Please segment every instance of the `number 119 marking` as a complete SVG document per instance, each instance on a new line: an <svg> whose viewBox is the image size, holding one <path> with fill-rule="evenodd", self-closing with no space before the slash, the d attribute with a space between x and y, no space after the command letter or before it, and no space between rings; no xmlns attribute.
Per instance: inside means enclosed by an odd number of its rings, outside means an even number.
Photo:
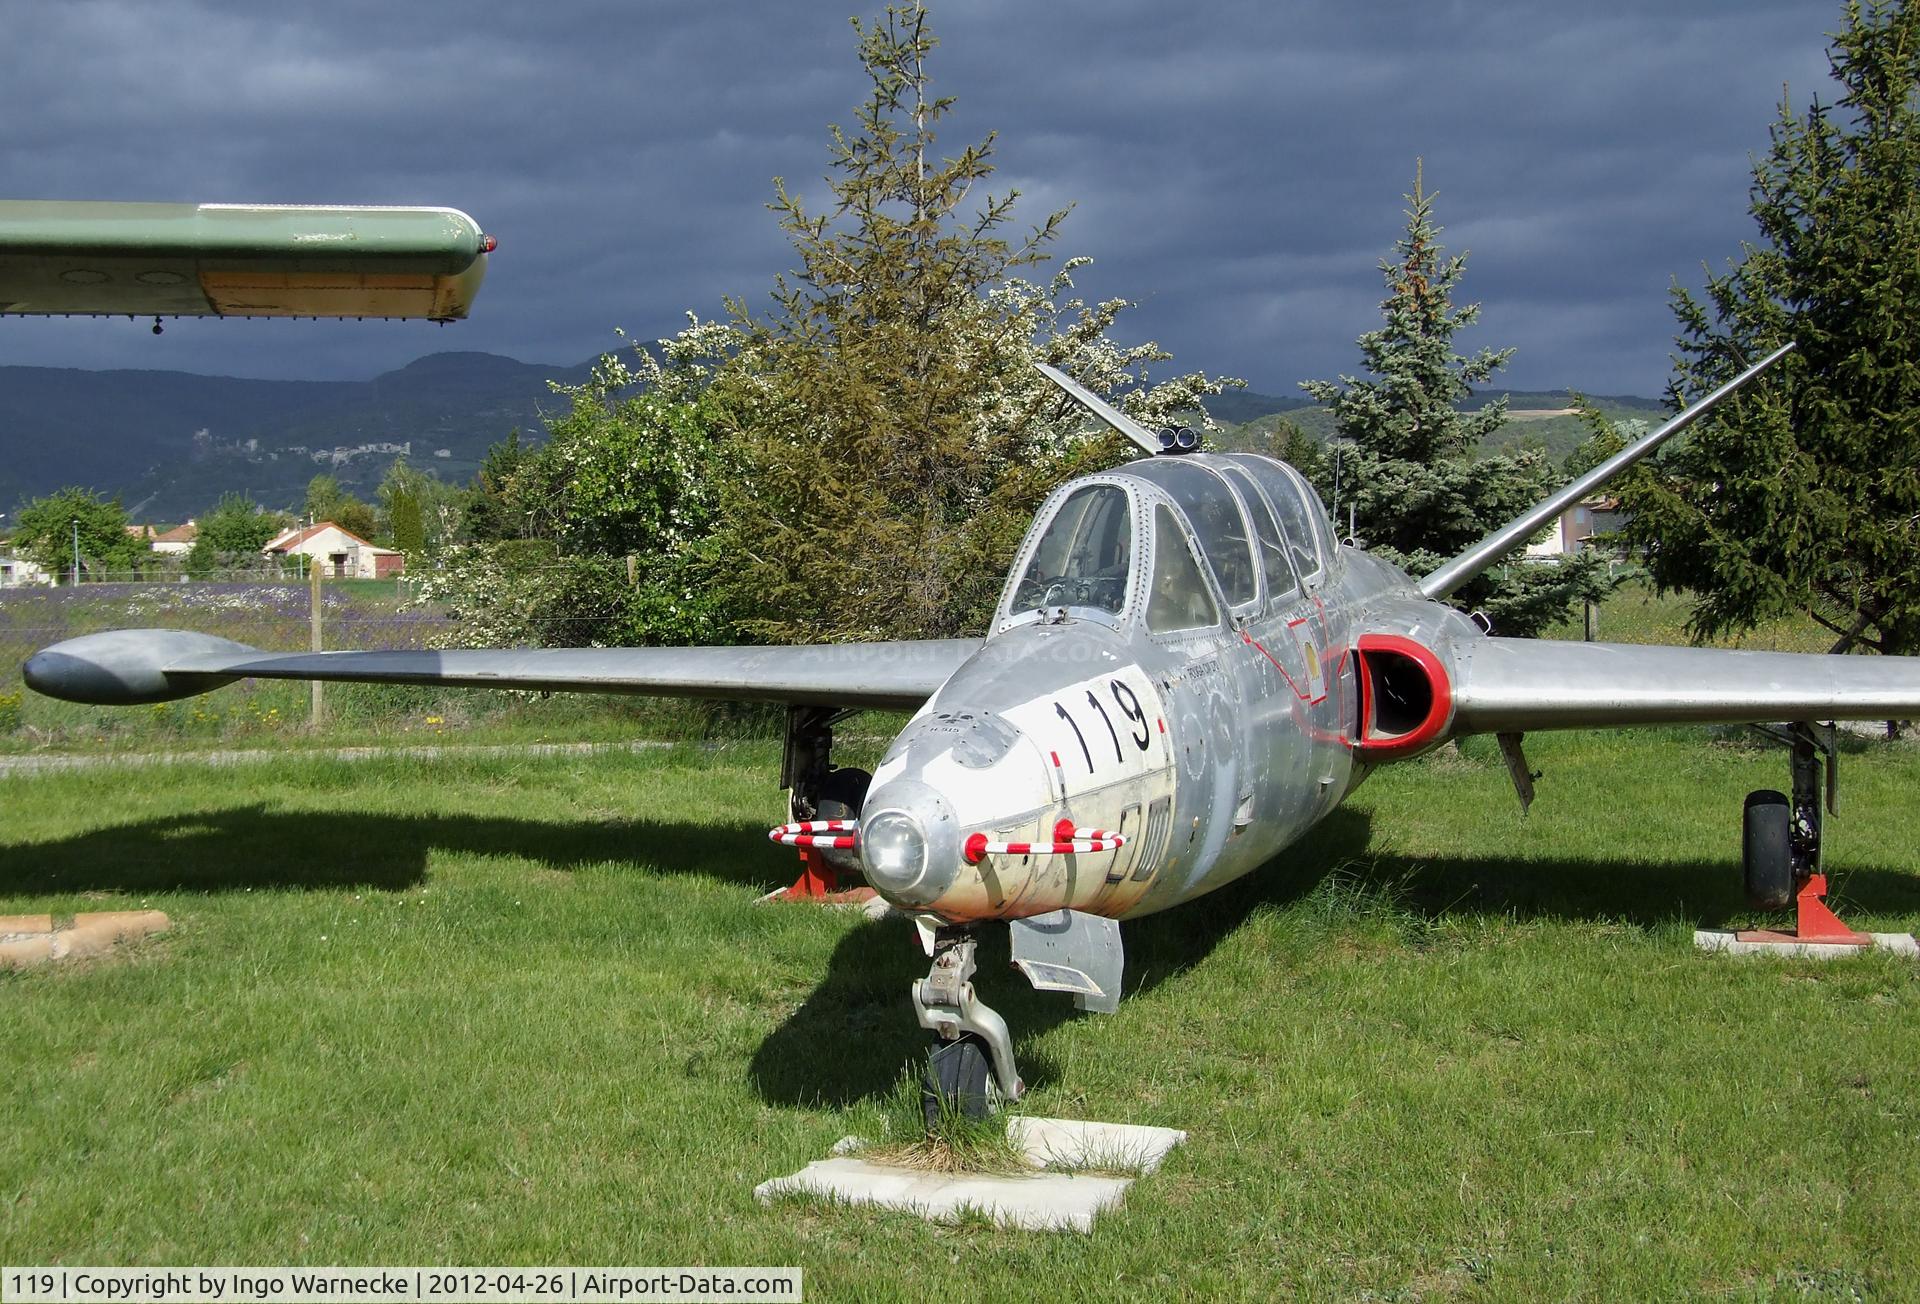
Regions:
<svg viewBox="0 0 1920 1304"><path fill-rule="evenodd" d="M1140 751L1146 751L1150 746L1152 734L1136 694L1120 680L1111 680L1109 687L1117 707L1134 728L1129 734L1130 739ZM1124 763L1125 755L1118 732L1108 711L1098 696L1091 689L1086 694L1089 705L1100 715L1113 743L1117 763ZM1090 748L1085 737L1074 718L1064 705L1055 701L1055 713L1069 724L1079 745L1090 774L1095 771Z"/></svg>

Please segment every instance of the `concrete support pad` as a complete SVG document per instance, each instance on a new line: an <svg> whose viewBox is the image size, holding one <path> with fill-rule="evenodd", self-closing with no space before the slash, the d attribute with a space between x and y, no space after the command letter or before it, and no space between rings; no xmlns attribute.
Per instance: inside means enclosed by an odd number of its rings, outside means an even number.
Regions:
<svg viewBox="0 0 1920 1304"><path fill-rule="evenodd" d="M1731 955L1771 955L1795 958L1838 958L1862 954L1870 950L1886 950L1906 957L1920 958L1920 942L1910 933L1870 933L1872 946L1837 943L1753 941L1740 938L1734 930L1695 930L1695 945L1704 951L1725 953Z"/></svg>
<svg viewBox="0 0 1920 1304"><path fill-rule="evenodd" d="M95 912L75 915L73 927L55 930L50 916L0 916L0 969L22 969L50 961L103 954L122 942L169 930L171 920L162 912L149 911Z"/></svg>
<svg viewBox="0 0 1920 1304"><path fill-rule="evenodd" d="M846 1151L847 1141L835 1146L836 1157L812 1163L797 1173L756 1186L754 1195L765 1204L780 1196L812 1196L902 1210L933 1221L954 1221L969 1213L985 1216L1004 1226L1036 1230L1091 1232L1096 1215L1119 1205L1134 1178L1113 1172L1046 1171L1050 1168L1101 1169L1150 1174L1186 1133L1172 1129L1050 1119L1012 1118L1008 1130L1036 1170L1028 1174L951 1174L870 1162Z"/></svg>
<svg viewBox="0 0 1920 1304"><path fill-rule="evenodd" d="M788 888L783 887L772 891L756 899L756 904L790 903L819 905L837 909L858 911L870 920L877 921L900 914L871 888L859 887L837 892L823 898L791 896Z"/></svg>
<svg viewBox="0 0 1920 1304"><path fill-rule="evenodd" d="M1014 1117L1008 1121L1008 1134L1035 1167L1046 1169L1099 1170L1145 1175L1156 1171L1167 1154L1186 1139L1186 1131L1168 1128L1075 1120Z"/></svg>

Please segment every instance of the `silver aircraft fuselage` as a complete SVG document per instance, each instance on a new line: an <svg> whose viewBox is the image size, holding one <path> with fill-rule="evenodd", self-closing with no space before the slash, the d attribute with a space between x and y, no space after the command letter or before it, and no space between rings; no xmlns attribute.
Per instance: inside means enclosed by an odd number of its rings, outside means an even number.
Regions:
<svg viewBox="0 0 1920 1304"><path fill-rule="evenodd" d="M896 907L956 924L1034 916L1064 909L1123 919L1163 910L1214 889L1268 861L1326 816L1366 776L1372 753L1405 755L1439 731L1369 732L1367 720L1380 718L1354 644L1356 627L1393 627L1414 647L1375 649L1388 659L1482 633L1454 609L1420 597L1406 574L1332 538L1313 490L1285 464L1252 455L1193 455L1138 463L1064 485L1043 507L1011 571L988 641L927 702L885 752L862 811L861 853L867 881ZM1069 576L1032 602L1049 535L1076 501L1103 487L1124 495L1128 560L1124 594L1107 575L1101 603L1090 604L1087 580ZM1056 854L968 854L968 842L1048 844L1062 823L1120 834L1118 849ZM1155 580L1205 585L1205 600L1154 621ZM1177 488L1210 492L1216 501L1178 500L1162 482L1178 463ZM1184 549L1197 566L1171 564L1167 549ZM1189 510L1225 526L1210 533L1190 519ZM1190 480L1197 473L1217 482L1217 492Z"/></svg>

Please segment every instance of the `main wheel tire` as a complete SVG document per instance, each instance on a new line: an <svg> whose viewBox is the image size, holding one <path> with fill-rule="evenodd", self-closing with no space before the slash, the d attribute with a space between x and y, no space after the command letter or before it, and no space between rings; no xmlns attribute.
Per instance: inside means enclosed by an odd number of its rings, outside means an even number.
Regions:
<svg viewBox="0 0 1920 1304"><path fill-rule="evenodd" d="M945 1116L957 1115L972 1120L985 1120L991 1112L990 1084L992 1080L990 1053L984 1040L969 1032L952 1041L939 1041L930 1052L922 1092L923 1110L928 1131L936 1130Z"/></svg>
<svg viewBox="0 0 1920 1304"><path fill-rule="evenodd" d="M856 767L839 767L829 771L823 780L817 795L815 817L821 819L858 819L871 783L871 773ZM857 851L823 848L820 852L829 865L842 872L858 873L861 867Z"/></svg>
<svg viewBox="0 0 1920 1304"><path fill-rule="evenodd" d="M1791 843L1791 806L1785 794L1774 790L1757 790L1746 797L1743 818L1743 864L1747 897L1751 905L1759 909L1774 910L1783 909L1791 903L1795 887Z"/></svg>

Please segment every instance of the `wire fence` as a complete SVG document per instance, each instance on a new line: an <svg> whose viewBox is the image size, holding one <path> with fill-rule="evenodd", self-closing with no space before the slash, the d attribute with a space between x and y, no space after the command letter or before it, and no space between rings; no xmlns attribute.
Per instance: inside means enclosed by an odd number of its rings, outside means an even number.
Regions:
<svg viewBox="0 0 1920 1304"><path fill-rule="evenodd" d="M103 582L53 588L37 586L0 589L0 676L13 669L27 656L50 643L109 629L166 627L213 634L267 650L297 650L309 647L312 596L307 582L218 581ZM447 615L413 605L406 594L390 581L364 585L329 581L321 587L322 636L328 646L386 650L433 647L457 628Z"/></svg>
<svg viewBox="0 0 1920 1304"><path fill-rule="evenodd" d="M0 588L0 685L17 679L20 662L47 645L87 634L122 628L171 628L216 635L268 651L306 650L311 642L312 595L308 579L248 579L105 580L60 586L28 585ZM462 636L462 623L445 610L418 600L415 582L328 579L320 590L323 645L335 649L402 650L447 647L476 641ZM546 643L599 647L631 640L631 628L609 616L544 617L539 625ZM540 571L563 571L563 566L528 571L537 585Z"/></svg>

